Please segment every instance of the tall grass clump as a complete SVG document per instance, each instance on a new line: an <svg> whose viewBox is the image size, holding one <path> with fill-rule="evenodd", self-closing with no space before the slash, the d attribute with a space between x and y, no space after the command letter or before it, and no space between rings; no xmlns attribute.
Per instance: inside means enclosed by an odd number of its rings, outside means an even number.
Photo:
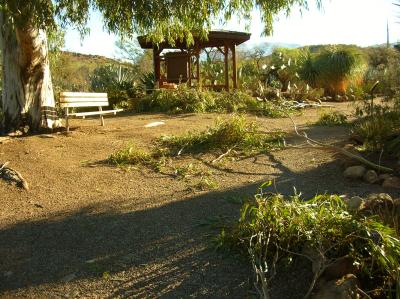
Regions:
<svg viewBox="0 0 400 299"><path fill-rule="evenodd" d="M399 285L400 240L393 229L385 225L376 217L364 217L357 213L352 214L348 211L345 202L338 196L332 195L319 195L306 202L297 196L287 198L280 195L263 193L256 195L255 199L244 204L241 210L241 216L238 222L232 226L223 230L216 240L218 246L238 251L250 258L257 280L256 286L262 298L268 298L268 289L279 261L295 259L301 256L313 262L313 278L310 284L305 298L309 296L314 288L318 279L323 276L328 266L339 259L346 257L350 257L354 265L358 265L354 271L360 281L359 288L366 292L373 291L388 299Z"/></svg>
<svg viewBox="0 0 400 299"><path fill-rule="evenodd" d="M201 153L223 151L232 150L244 152L260 152L280 148L283 143L283 133L279 132L271 133L265 133L260 131L257 123L248 121L242 116L235 116L226 120L217 120L214 126L210 127L203 131L197 132L190 132L181 136L164 136L158 140L162 147L168 148L169 151L175 153Z"/></svg>

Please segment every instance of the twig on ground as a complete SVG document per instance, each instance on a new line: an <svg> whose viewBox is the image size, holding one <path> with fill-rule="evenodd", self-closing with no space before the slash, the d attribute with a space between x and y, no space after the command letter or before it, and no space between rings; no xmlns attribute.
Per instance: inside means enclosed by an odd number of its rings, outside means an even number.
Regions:
<svg viewBox="0 0 400 299"><path fill-rule="evenodd" d="M0 168L0 172L1 171L10 163L8 161L4 163L3 164Z"/></svg>
<svg viewBox="0 0 400 299"><path fill-rule="evenodd" d="M237 146L235 146L229 149L224 153L220 155L220 156L215 159L211 161L211 163L215 163L219 161L226 156L230 154L230 152Z"/></svg>

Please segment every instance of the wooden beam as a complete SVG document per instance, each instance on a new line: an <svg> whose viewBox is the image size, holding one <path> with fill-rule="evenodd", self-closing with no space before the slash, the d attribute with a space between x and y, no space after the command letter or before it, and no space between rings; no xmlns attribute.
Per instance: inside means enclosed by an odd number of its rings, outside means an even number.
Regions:
<svg viewBox="0 0 400 299"><path fill-rule="evenodd" d="M232 63L233 81L233 88L236 89L237 89L237 69L236 52L236 46L234 43L231 47L232 57Z"/></svg>
<svg viewBox="0 0 400 299"><path fill-rule="evenodd" d="M225 76L225 88L229 93L229 60L228 62L229 54L229 49L227 45L225 43L224 48L224 54Z"/></svg>

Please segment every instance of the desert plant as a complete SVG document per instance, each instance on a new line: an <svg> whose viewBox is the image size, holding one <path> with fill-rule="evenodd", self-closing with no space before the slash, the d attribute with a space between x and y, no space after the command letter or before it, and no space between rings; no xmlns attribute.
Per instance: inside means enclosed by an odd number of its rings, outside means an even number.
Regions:
<svg viewBox="0 0 400 299"><path fill-rule="evenodd" d="M150 72L148 73L143 74L140 80L146 91L146 93L151 94L155 87L155 77L154 72Z"/></svg>
<svg viewBox="0 0 400 299"><path fill-rule="evenodd" d="M367 68L367 66L361 53L356 48L332 46L322 50L322 52L312 55L314 56L309 55L303 60L303 64L299 73L305 81L314 87L319 87L324 88L326 95L333 96L345 94L348 88L351 84L356 85L360 85Z"/></svg>
<svg viewBox="0 0 400 299"><path fill-rule="evenodd" d="M371 290L380 291L380 296L387 296L395 289L399 273L400 249L400 241L393 229L383 224L375 217L366 217L350 213L342 199L335 195L319 195L307 201L302 200L296 195L286 198L281 195L260 192L254 199L245 203L242 208L239 222L224 229L216 240L217 246L237 251L250 257L257 279L256 287L263 298L268 298L268 285L274 274L278 261L289 257L294 259L300 257L306 258L319 267L314 268L314 276L305 297L309 296L314 288L316 282L330 264L336 260L345 256L349 256L360 269L358 276L361 282L360 288L364 288L367 292Z"/></svg>
<svg viewBox="0 0 400 299"><path fill-rule="evenodd" d="M366 65L363 60L362 55L355 50L348 49L333 48L322 53L316 59L315 64L318 74L318 80L325 89L327 94L332 95L344 94L351 83L358 85L361 83L364 74L366 70Z"/></svg>
<svg viewBox="0 0 400 299"><path fill-rule="evenodd" d="M299 77L297 71L298 73L298 64L303 54L303 50L299 49L294 49L276 48L271 55L271 66L267 67L268 71L267 80L270 84L274 79L279 81L281 89L281 91L285 92L288 90L290 83L294 83L298 81Z"/></svg>
<svg viewBox="0 0 400 299"><path fill-rule="evenodd" d="M108 65L106 66L101 66L94 70L94 71L90 78L91 84L91 89L96 92L107 92L110 104L115 108L129 108L132 99L138 98L141 93L141 89L135 81L135 77L136 75L133 69L122 65Z"/></svg>

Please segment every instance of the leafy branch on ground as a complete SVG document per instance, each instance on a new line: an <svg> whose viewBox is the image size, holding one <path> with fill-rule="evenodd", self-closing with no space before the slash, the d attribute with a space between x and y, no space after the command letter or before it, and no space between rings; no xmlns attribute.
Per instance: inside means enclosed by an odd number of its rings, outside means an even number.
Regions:
<svg viewBox="0 0 400 299"><path fill-rule="evenodd" d="M175 166L174 163L181 158L192 155L205 155L209 154L218 156L210 162L213 163L220 162L224 159L232 155L239 156L245 156L268 152L269 151L279 149L283 147L283 138L284 134L281 132L265 133L260 131L257 123L248 121L244 116L234 116L226 120L217 120L214 126L208 128L202 131L194 132L190 132L180 136L163 136L157 139L153 148L149 150L142 149L131 143L124 148L113 153L108 157L107 161L124 169L130 169L131 167L144 166L158 172L168 174L180 179L185 179L190 176L200 177L200 180L196 186L197 189L214 189L219 186L212 178L212 176L198 166L191 163L184 165Z"/></svg>
<svg viewBox="0 0 400 299"><path fill-rule="evenodd" d="M244 116L235 116L227 120L217 119L214 126L210 127L203 131L197 132L190 132L181 136L164 136L159 139L160 146L165 148L169 155L193 154L206 153L224 153L230 150L234 150L246 155L256 152L264 152L281 148L283 144L283 138L284 134L281 132L267 133L261 132L257 122L248 122Z"/></svg>
<svg viewBox="0 0 400 299"><path fill-rule="evenodd" d="M324 111L321 115L318 120L315 124L321 126L336 126L345 125L348 123L347 120L347 116L344 114L340 112L336 111Z"/></svg>
<svg viewBox="0 0 400 299"><path fill-rule="evenodd" d="M250 257L257 280L255 284L262 298L268 298L268 289L275 272L278 261L289 257L293 259L300 257L307 258L313 264L314 276L305 298L311 294L318 279L327 267L340 258L349 257L353 260L353 265L358 265L359 273L355 273L361 282L360 288L366 291L377 290L385 297L395 290L399 275L400 247L399 237L391 227L384 225L380 219L374 216L367 216L349 212L345 203L338 195L319 195L309 200L305 201L298 196L287 197L277 194L259 192L254 199L247 202L242 206L240 220L235 224L222 230L216 241L217 247L235 251Z"/></svg>
<svg viewBox="0 0 400 299"><path fill-rule="evenodd" d="M163 112L175 114L178 113L206 113L210 112L223 113L244 112L271 117L283 117L286 115L281 111L290 112L294 110L285 106L282 100L277 99L260 100L242 91L228 92L201 91L193 88L189 88L184 85L179 85L177 90L160 89L138 100L133 107L135 111L142 112Z"/></svg>

